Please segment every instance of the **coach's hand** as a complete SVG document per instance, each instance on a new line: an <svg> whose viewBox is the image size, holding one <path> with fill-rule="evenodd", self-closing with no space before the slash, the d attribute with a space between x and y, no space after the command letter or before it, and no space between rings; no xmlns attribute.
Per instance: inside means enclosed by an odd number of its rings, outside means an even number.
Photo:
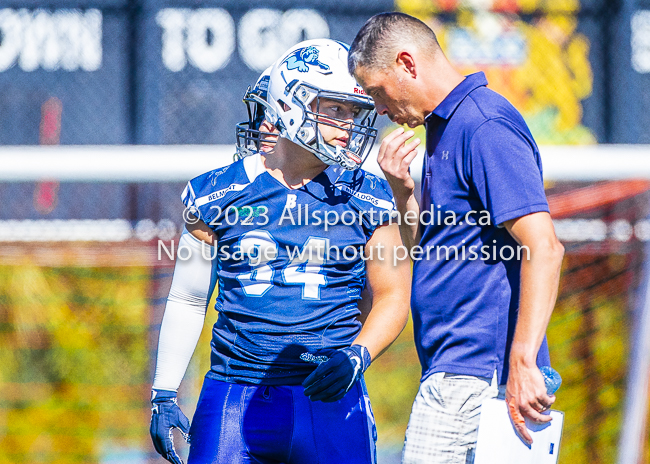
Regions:
<svg viewBox="0 0 650 464"><path fill-rule="evenodd" d="M174 464L183 464L174 447L172 431L175 427L179 429L184 439L188 442L190 424L188 419L181 410L177 403L177 396L176 392L163 390L152 390L152 415L150 427L150 434L156 451L164 458L168 461Z"/></svg>
<svg viewBox="0 0 650 464"><path fill-rule="evenodd" d="M305 387L304 394L313 401L334 402L340 400L361 377L371 362L371 357L366 347L359 345L354 345L338 350L319 351L315 355L326 355L330 359L320 364L301 384Z"/></svg>
<svg viewBox="0 0 650 464"><path fill-rule="evenodd" d="M511 365L506 390L506 401L511 420L519 436L526 444L531 445L533 441L525 424L525 417L538 424L551 421L550 415L542 413L548 410L555 401L555 396L547 394L546 386L542 374L537 366L523 366Z"/></svg>
<svg viewBox="0 0 650 464"><path fill-rule="evenodd" d="M377 160L389 183L395 196L396 200L408 198L413 192L415 185L414 181L410 174L409 167L414 158L417 156L417 148L421 141L418 137L407 144L406 141L414 135L414 131L410 131L405 132L403 128L399 127L384 138L380 147Z"/></svg>

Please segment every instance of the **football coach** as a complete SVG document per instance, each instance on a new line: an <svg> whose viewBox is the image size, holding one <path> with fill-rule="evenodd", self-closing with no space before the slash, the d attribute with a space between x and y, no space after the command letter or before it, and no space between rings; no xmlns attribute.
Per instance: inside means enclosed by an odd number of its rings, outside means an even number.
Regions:
<svg viewBox="0 0 650 464"><path fill-rule="evenodd" d="M408 167L417 153L418 139L406 143L415 133L399 128L387 136L379 149L378 162L391 186L401 217L400 232L414 262L411 301L416 345L423 372L406 433L402 463L473 463L481 403L504 392L512 421L524 442L533 442L524 425L524 416L542 424L551 418L542 414L556 399L548 395L539 367L550 364L545 332L555 304L564 249L556 237L543 186L541 159L538 148L522 116L506 99L486 87L488 83L482 71L464 77L453 68L441 50L434 32L420 20L401 13L383 13L370 18L355 37L349 55L348 68L375 103L377 112L404 126L426 125L426 148L419 205L414 194L415 184Z"/></svg>

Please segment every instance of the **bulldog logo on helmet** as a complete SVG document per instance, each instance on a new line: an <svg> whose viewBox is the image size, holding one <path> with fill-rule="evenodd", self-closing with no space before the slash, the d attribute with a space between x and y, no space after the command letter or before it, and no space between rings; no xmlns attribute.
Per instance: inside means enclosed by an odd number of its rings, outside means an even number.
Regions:
<svg viewBox="0 0 650 464"><path fill-rule="evenodd" d="M326 64L319 61L319 50L312 46L307 46L309 47L301 48L296 50L284 60L283 64L286 64L287 70L292 70L296 69L300 72L309 72L309 65L317 66L326 71L329 70L329 66Z"/></svg>

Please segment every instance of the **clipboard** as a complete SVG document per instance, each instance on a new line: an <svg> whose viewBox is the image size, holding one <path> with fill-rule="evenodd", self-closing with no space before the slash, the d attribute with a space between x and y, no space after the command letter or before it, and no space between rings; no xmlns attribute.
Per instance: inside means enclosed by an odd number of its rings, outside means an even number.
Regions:
<svg viewBox="0 0 650 464"><path fill-rule="evenodd" d="M551 415L553 421L540 425L534 424L526 420L526 424L534 443L529 447L518 437L508 415L507 406L503 399L488 399L482 404L474 464L557 464L558 460L564 417L564 412L553 410L544 413Z"/></svg>

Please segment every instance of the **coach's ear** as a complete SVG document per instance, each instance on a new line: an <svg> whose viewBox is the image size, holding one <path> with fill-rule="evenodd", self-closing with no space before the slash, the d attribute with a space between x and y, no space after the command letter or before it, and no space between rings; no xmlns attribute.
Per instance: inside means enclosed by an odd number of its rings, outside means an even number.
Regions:
<svg viewBox="0 0 650 464"><path fill-rule="evenodd" d="M409 75L413 79L417 78L417 70L415 60L412 54L405 50L401 50L397 55L396 60L396 64L398 69L398 73L403 72Z"/></svg>

